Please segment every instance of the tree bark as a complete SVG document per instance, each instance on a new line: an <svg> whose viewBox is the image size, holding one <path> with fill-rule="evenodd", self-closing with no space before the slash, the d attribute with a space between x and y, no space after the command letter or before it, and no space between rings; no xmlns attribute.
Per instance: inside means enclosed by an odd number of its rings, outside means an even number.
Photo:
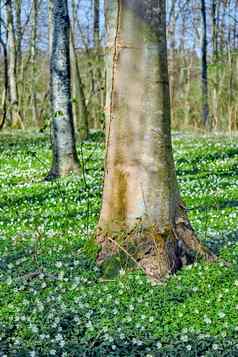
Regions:
<svg viewBox="0 0 238 357"><path fill-rule="evenodd" d="M171 109L171 113L172 119L175 119L175 109L176 95L175 97L176 91L176 22L177 18L176 13L176 6L177 0L173 0L171 3L171 6L169 18L169 27L170 47L170 54L171 52L170 61L170 89Z"/></svg>
<svg viewBox="0 0 238 357"><path fill-rule="evenodd" d="M37 79L36 77L37 73L37 65L36 61L37 57L37 36L38 16L38 0L33 0L32 7L32 29L31 50L31 55L32 75L32 117L34 125L36 125L40 126L39 123L38 119L37 98L37 91L36 87Z"/></svg>
<svg viewBox="0 0 238 357"><path fill-rule="evenodd" d="M94 121L93 126L96 129L102 129L102 116L101 114L103 110L104 104L104 94L102 89L103 85L103 64L102 57L103 51L101 46L100 37L100 0L92 0L93 6L93 31L94 53L93 57L92 80L92 94L94 99L93 102L93 117Z"/></svg>
<svg viewBox="0 0 238 357"><path fill-rule="evenodd" d="M88 109L86 104L86 100L82 81L80 71L79 64L76 51L72 28L70 32L70 37L71 49L73 60L73 67L75 71L74 76L76 80L74 82L74 88L75 98L77 98L77 94L78 95L79 101L78 103L76 99L75 105L75 113L78 118L79 116L79 132L80 138L81 140L85 140L88 138L89 134L89 114Z"/></svg>
<svg viewBox="0 0 238 357"><path fill-rule="evenodd" d="M218 14L219 2L216 1L218 0L212 0L212 5L211 3L212 9L211 13L212 17L212 45L213 57L213 61L216 63L218 59L218 20L217 16Z"/></svg>
<svg viewBox="0 0 238 357"><path fill-rule="evenodd" d="M77 11L77 7L76 0L72 0L71 3L71 8L70 29L70 48L71 68L71 74L74 79L75 77L76 70L75 65L75 61L74 52L72 40L74 39L74 35L76 32ZM77 132L78 130L78 123L80 119L80 115L79 106L77 102L77 85L76 80L72 81L72 94L73 100L72 107L73 113L74 123L76 130Z"/></svg>
<svg viewBox="0 0 238 357"><path fill-rule="evenodd" d="M195 236L187 217L179 196L172 150L170 124L170 102L166 44L165 1L120 0L107 3L106 10L108 38L107 79L107 104L106 108L107 140L103 201L98 229L97 240L102 249L98 255L98 263L105 267L112 262L115 257L126 251L137 263L151 278L158 280L170 273L175 271L185 263L184 257L191 257L191 251L207 257L211 256L207 249L202 246Z"/></svg>
<svg viewBox="0 0 238 357"><path fill-rule="evenodd" d="M209 128L210 123L209 122L209 114L208 93L208 78L207 57L207 25L206 4L206 0L201 0L201 4L202 26L202 30L203 28L202 37L202 66L201 70L202 90L202 110L203 124L205 128Z"/></svg>
<svg viewBox="0 0 238 357"><path fill-rule="evenodd" d="M7 103L8 83L8 66L7 49L6 44L3 39L2 36L2 0L0 0L0 44L3 54L3 67L4 79L3 77L4 88L2 96L2 108L0 120L0 130L2 130L4 126L6 121L7 111Z"/></svg>
<svg viewBox="0 0 238 357"><path fill-rule="evenodd" d="M70 30L70 44L72 64L73 72L73 76L75 79L72 86L73 96L75 99L73 109L74 110L75 122L78 126L80 139L85 141L89 135L89 114L86 102L86 99L82 80L80 71L79 62L77 55L75 39L77 19L77 7L76 0L72 0L72 18Z"/></svg>
<svg viewBox="0 0 238 357"><path fill-rule="evenodd" d="M52 122L52 133L53 155L53 160L52 167L47 179L53 179L53 178L66 175L73 171L79 171L79 162L77 156L75 140L75 134L72 111L71 88L70 63L69 35L70 27L68 12L68 7L67 0L54 0L52 3L52 27L52 43L50 43L50 47L51 51L50 56L50 84L52 113L53 117Z"/></svg>
<svg viewBox="0 0 238 357"><path fill-rule="evenodd" d="M21 19L22 15L22 0L15 0L16 27L16 52L17 64L17 68L20 69L22 64L22 23Z"/></svg>
<svg viewBox="0 0 238 357"><path fill-rule="evenodd" d="M48 42L49 58L51 54L52 53L53 41L53 0L48 0ZM50 58L49 59L50 61Z"/></svg>
<svg viewBox="0 0 238 357"><path fill-rule="evenodd" d="M7 50L6 45L2 38L2 36L0 33L0 44L2 48L3 52L4 62L3 61L4 69L4 88L2 101L2 105L3 109L1 114L0 123L0 130L2 130L6 122L7 112L7 106L8 88L8 65ZM0 5L1 7L1 3L0 1Z"/></svg>
<svg viewBox="0 0 238 357"><path fill-rule="evenodd" d="M6 12L8 32L8 57L9 55L8 64L9 90L10 97L11 115L11 124L12 128L16 128L21 129L24 127L22 119L20 113L19 109L18 96L17 84L16 55L16 42L14 25L13 14L12 4L11 0L7 0L6 5L5 3L6 8Z"/></svg>
<svg viewBox="0 0 238 357"><path fill-rule="evenodd" d="M99 48L100 44L100 1L98 0L94 0L94 17L93 30L94 42L94 46L97 50Z"/></svg>
<svg viewBox="0 0 238 357"><path fill-rule="evenodd" d="M24 117L24 100L25 86L24 69L24 65L22 47L23 34L24 30L22 24L22 13L23 7L22 0L14 0L16 1L12 1L13 7L13 13L15 30L16 52L16 79L17 83L18 99L18 104L19 112L21 112L21 117Z"/></svg>

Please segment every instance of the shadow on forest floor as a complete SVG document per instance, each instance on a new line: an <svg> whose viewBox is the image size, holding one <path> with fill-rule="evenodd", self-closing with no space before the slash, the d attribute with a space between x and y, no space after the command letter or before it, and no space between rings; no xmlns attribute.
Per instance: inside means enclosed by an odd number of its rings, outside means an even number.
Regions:
<svg viewBox="0 0 238 357"><path fill-rule="evenodd" d="M238 200L225 200L219 199L219 201L214 204L208 204L194 207L186 209L188 210L186 211L199 211L201 212L206 211L211 209L215 209L217 210L227 208L233 208L238 207Z"/></svg>
<svg viewBox="0 0 238 357"><path fill-rule="evenodd" d="M223 249L227 247L231 246L237 243L238 243L238 230L232 230L234 231L226 232L219 232L214 235L210 236L212 235L208 234L207 239L204 240L205 243L211 251L217 255L219 255L219 252Z"/></svg>

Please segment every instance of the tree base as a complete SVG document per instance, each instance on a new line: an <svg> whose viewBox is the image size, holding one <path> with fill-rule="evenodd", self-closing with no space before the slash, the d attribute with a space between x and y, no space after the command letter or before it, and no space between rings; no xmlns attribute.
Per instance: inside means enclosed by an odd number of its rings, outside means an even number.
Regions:
<svg viewBox="0 0 238 357"><path fill-rule="evenodd" d="M79 163L75 162L71 163L73 164L68 164L65 166L61 168L53 167L47 175L44 180L47 181L53 181L57 179L57 178L64 177L72 173L80 174L80 167Z"/></svg>
<svg viewBox="0 0 238 357"><path fill-rule="evenodd" d="M102 247L97 257L97 262L103 269L105 275L112 274L122 269L127 270L138 268L143 270L152 280L159 281L170 274L173 274L184 266L193 263L198 257L202 257L210 261L214 260L215 256L205 247L200 243L190 225L184 218L180 218L176 223L172 229L162 233L154 227L150 229L142 230L137 227L130 232L124 233L123 235L111 237L111 236L102 232L98 232L97 239L97 243Z"/></svg>
<svg viewBox="0 0 238 357"><path fill-rule="evenodd" d="M24 124L21 116L19 112L13 112L12 114L12 118L11 129L24 129Z"/></svg>

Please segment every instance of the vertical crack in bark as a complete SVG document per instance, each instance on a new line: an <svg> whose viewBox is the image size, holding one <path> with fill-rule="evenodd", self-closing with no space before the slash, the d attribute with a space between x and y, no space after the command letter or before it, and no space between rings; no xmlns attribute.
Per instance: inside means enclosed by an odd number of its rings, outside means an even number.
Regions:
<svg viewBox="0 0 238 357"><path fill-rule="evenodd" d="M112 64L112 76L111 91L110 98L109 115L108 132L106 140L106 145L105 166L105 173L107 170L107 163L109 148L110 136L111 128L111 124L113 112L113 100L114 86L116 74L116 68L118 57L118 40L120 24L121 12L121 0L118 0L117 16L116 21L116 31L114 41L114 50Z"/></svg>

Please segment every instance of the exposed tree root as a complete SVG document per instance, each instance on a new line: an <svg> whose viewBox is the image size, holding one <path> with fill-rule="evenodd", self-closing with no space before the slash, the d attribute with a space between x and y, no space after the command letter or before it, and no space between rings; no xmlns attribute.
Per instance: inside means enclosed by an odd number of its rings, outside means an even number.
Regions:
<svg viewBox="0 0 238 357"><path fill-rule="evenodd" d="M174 227L163 234L157 229L153 228L142 231L134 230L129 233L125 233L123 238L109 236L100 232L97 237L97 241L101 248L97 258L97 263L102 266L108 262L110 265L110 260L121 253L125 254L135 263L134 266L139 267L153 280L158 281L169 275L174 273L186 265L191 264L195 261L198 256L202 257L208 261L212 261L216 260L216 256L198 240L189 222L184 214L184 216L177 217Z"/></svg>
<svg viewBox="0 0 238 357"><path fill-rule="evenodd" d="M193 229L187 216L186 209L185 205L180 200L177 204L177 213L175 219L175 226L173 232L180 245L184 245L183 249L186 251L191 252L206 259L207 260L212 261L216 259L216 256L206 247L200 242L195 233Z"/></svg>

